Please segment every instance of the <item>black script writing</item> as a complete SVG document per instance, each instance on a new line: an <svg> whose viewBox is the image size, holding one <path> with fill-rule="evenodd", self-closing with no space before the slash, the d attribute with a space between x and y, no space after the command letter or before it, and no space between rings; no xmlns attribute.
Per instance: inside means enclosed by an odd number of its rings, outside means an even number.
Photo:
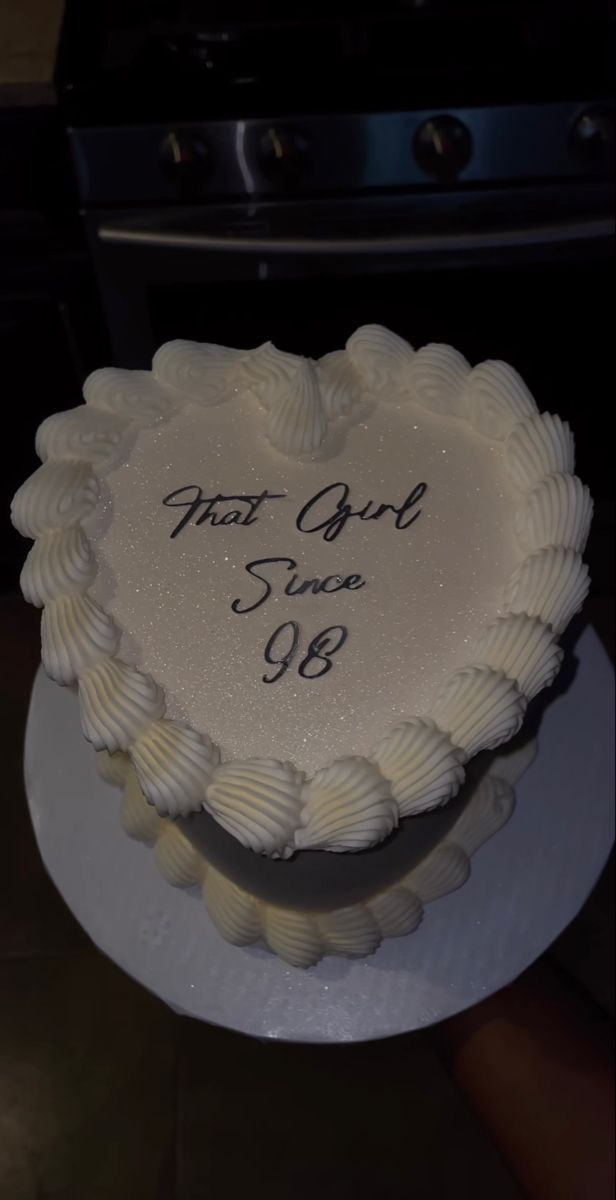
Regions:
<svg viewBox="0 0 616 1200"><path fill-rule="evenodd" d="M363 520L378 520L389 512L395 515L395 527L399 530L407 529L419 516L422 510L416 507L427 490L427 484L423 482L418 483L399 506L389 503L380 503L370 500L361 507L353 508L349 502L350 490L349 485L343 482L337 482L323 488L304 505L296 520L297 529L303 533L311 533L323 531L323 539L330 542L336 539L352 518Z"/></svg>
<svg viewBox="0 0 616 1200"><path fill-rule="evenodd" d="M163 506L185 508L184 514L171 532L170 537L175 538L194 517L194 526L199 526L209 521L212 526L242 525L247 526L256 523L258 510L269 500L286 498L286 493L271 493L265 490L255 495L241 494L242 493L226 495L219 493L211 497L204 497L200 487L195 484L182 487L172 492L162 500ZM238 504L242 507L221 512L218 507L227 503Z"/></svg>
<svg viewBox="0 0 616 1200"><path fill-rule="evenodd" d="M291 596L301 595L309 592L315 595L321 593L329 594L342 590L356 590L364 586L366 582L360 574L332 575L302 579L295 572L284 588L284 594ZM260 593L254 601L247 603L238 597L232 603L231 608L235 613L242 614L253 612L266 602L272 593L273 588L265 572L273 564L285 564L285 571L296 571L297 563L294 559L286 557L272 557L255 560L246 564L245 569L248 574L260 583Z"/></svg>
<svg viewBox="0 0 616 1200"><path fill-rule="evenodd" d="M347 640L349 630L343 625L334 625L323 630L312 638L308 646L307 651L298 668L298 673L303 679L314 680L320 678L331 670L333 666L332 656L338 652ZM299 648L301 629L296 621L287 621L278 627L271 635L265 648L264 657L268 664L279 667L273 674L264 674L261 679L265 683L273 683L282 678L293 661Z"/></svg>

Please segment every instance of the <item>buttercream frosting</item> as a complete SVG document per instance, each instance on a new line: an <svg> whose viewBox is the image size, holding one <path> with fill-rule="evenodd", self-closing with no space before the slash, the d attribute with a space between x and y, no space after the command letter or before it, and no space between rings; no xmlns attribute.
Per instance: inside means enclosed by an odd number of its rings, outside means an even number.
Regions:
<svg viewBox="0 0 616 1200"><path fill-rule="evenodd" d="M85 406L47 418L36 437L43 464L18 491L11 506L14 525L35 542L21 575L25 597L42 608L42 655L45 669L59 684L78 684L84 733L100 752L129 755L131 773L160 819L208 809L224 827L257 853L286 856L298 848L358 851L387 837L399 820L446 802L459 789L466 759L513 736L522 719L526 700L553 680L561 659L554 640L585 600L589 576L581 557L593 509L587 490L574 475L573 438L560 417L540 413L523 381L507 364L489 361L473 368L451 347L432 344L417 351L381 325L359 328L342 350L316 362L280 352L269 343L250 351L177 341L159 349L151 371L97 370L84 384ZM393 404L391 420L403 421L432 447L433 471L444 491L448 476L436 469L436 440L444 436L443 454L463 463L460 428L486 439L487 460L503 460L503 495L519 495L510 537L518 555L500 594L490 598L491 621L470 640L467 662L459 659L430 700L375 739L362 755L351 754L309 772L284 760L254 757L224 760L204 729L193 729L155 674L130 658L130 641L109 610L109 568L98 570L101 476L108 491L112 462L122 472L145 427L160 428L194 405L203 410L204 437L221 401L232 401L244 419L253 398L264 408L261 431L279 457L271 459L274 480L286 460L327 465L330 423L359 449L369 435L376 401ZM375 519L371 508L354 510L341 493L326 526L333 542L347 521ZM317 642L315 651L302 646L299 675L307 661L331 668L330 645ZM397 529L413 514L411 490L408 514L399 500L380 505ZM325 579L357 589L367 582L358 572L344 578L333 571ZM437 490L419 529L436 531ZM266 661L287 671L289 664L271 651ZM297 580L305 564L273 557L259 561L295 563ZM378 615L378 630L387 629L387 606ZM346 626L332 625L339 633L337 650L346 637ZM453 492L442 512L454 513ZM428 424L419 427L412 403ZM382 432L370 452L378 456ZM343 921L333 939L341 945ZM121 773L107 761L110 778ZM371 592L361 598L368 613ZM436 559L440 540L432 537Z"/></svg>
<svg viewBox="0 0 616 1200"><path fill-rule="evenodd" d="M128 370L117 368L100 368L92 373L85 381L83 391L85 403L95 409L122 417L132 424L138 426L146 425L168 415L175 405L174 393L167 387L161 384L152 372L139 370Z"/></svg>
<svg viewBox="0 0 616 1200"><path fill-rule="evenodd" d="M464 885L470 874L470 863L468 855L461 846L450 840L446 840L408 874L405 881L407 885L423 903L430 903Z"/></svg>
<svg viewBox="0 0 616 1200"><path fill-rule="evenodd" d="M431 715L438 725L448 733L453 743L462 749L468 758L482 750L495 748L515 735L520 727L526 706L525 701L515 682L501 672L479 666L463 668L452 676L438 700Z"/></svg>
<svg viewBox="0 0 616 1200"><path fill-rule="evenodd" d="M506 594L506 602L510 611L535 616L551 626L556 634L561 634L575 614L580 611L589 590L589 575L587 566L576 551L558 546L550 546L525 559L511 579Z"/></svg>
<svg viewBox="0 0 616 1200"><path fill-rule="evenodd" d="M98 485L96 477L88 463L70 460L49 460L36 470L32 476L19 488L12 502L11 513L12 522L21 534L27 537L34 538L77 524L93 509L98 497Z"/></svg>
<svg viewBox="0 0 616 1200"><path fill-rule="evenodd" d="M293 834L299 823L301 780L301 774L290 764L273 760L256 760L222 763L214 775L206 793L205 806L224 828L233 834L246 846L258 853L287 856L292 852Z"/></svg>
<svg viewBox="0 0 616 1200"><path fill-rule="evenodd" d="M112 786L120 788L125 784L130 766L130 759L128 755L122 752L116 752L112 754L105 750L96 752L96 763L98 772L104 780Z"/></svg>
<svg viewBox="0 0 616 1200"><path fill-rule="evenodd" d="M475 646L474 655L478 663L484 664L514 680L522 693L529 700L554 681L562 663L563 651L555 642L553 630L536 617L532 617L521 611L499 619L486 630Z"/></svg>
<svg viewBox="0 0 616 1200"><path fill-rule="evenodd" d="M122 825L128 836L153 846L169 824L169 819L160 817L155 809L147 800L140 786L135 772L129 761L129 765L124 778L121 815ZM103 764L103 777L108 778L108 762L101 763L99 758L98 766L100 771Z"/></svg>
<svg viewBox="0 0 616 1200"><path fill-rule="evenodd" d="M412 396L425 408L442 415L461 416L463 391L470 367L464 356L450 346L434 343L419 349L415 354L408 374Z"/></svg>
<svg viewBox="0 0 616 1200"><path fill-rule="evenodd" d="M322 936L321 953L337 954L346 957L358 957L362 958L374 953L381 941L381 934L377 920L367 904L358 904L334 910L330 913L320 914L319 923Z"/></svg>
<svg viewBox="0 0 616 1200"><path fill-rule="evenodd" d="M510 365L498 360L488 360L474 367L466 377L464 389L463 404L468 418L476 429L486 437L504 439L525 417L531 417L538 411L535 401L519 374Z"/></svg>
<svg viewBox="0 0 616 1200"><path fill-rule="evenodd" d="M126 751L154 721L159 719L164 713L164 698L162 692L151 678L116 659L105 659L79 677L79 692L82 728L85 736L97 750L105 749L112 754L119 750Z"/></svg>
<svg viewBox="0 0 616 1200"><path fill-rule="evenodd" d="M528 554L551 546L560 547L582 553L586 545L593 513L593 505L588 488L574 475L561 472L546 475L532 490L525 505L517 513L516 532L521 545Z"/></svg>
<svg viewBox="0 0 616 1200"><path fill-rule="evenodd" d="M210 344L201 344L184 340L176 340L165 344L153 355L152 372L155 380L164 386L177 391L200 404L218 403L221 397L238 390L238 367L245 354L241 351Z"/></svg>
<svg viewBox="0 0 616 1200"><path fill-rule="evenodd" d="M238 386L247 388L251 394L255 396L266 411L270 411L280 399L284 400L287 396L302 360L295 355L280 350L269 341L244 356L237 378Z"/></svg>
<svg viewBox="0 0 616 1200"><path fill-rule="evenodd" d="M68 593L48 602L43 611L41 629L43 665L48 675L56 682L63 685L75 683L79 677L94 666L115 655L120 639L120 633L112 619L87 593L79 594Z"/></svg>
<svg viewBox="0 0 616 1200"><path fill-rule="evenodd" d="M235 945L248 945L258 940L262 933L262 916L261 907L254 897L209 865L205 874L203 897L211 917L223 938Z"/></svg>
<svg viewBox="0 0 616 1200"><path fill-rule="evenodd" d="M514 808L513 787L497 775L487 774L476 784L471 798L444 840L407 874L394 879L389 886L354 904L323 910L295 909L265 902L223 874L169 820L158 817L140 791L134 772L130 770L125 781L122 811L123 826L131 836L154 845L155 860L164 877L175 886L188 887L201 882L204 902L220 934L233 945L247 945L261 941L293 967L307 968L329 953L361 958L374 952L383 938L405 936L413 932L423 920L424 906L463 885L470 872L470 857L507 822Z"/></svg>
<svg viewBox="0 0 616 1200"><path fill-rule="evenodd" d="M400 886L380 893L371 898L369 905L371 914L374 918L378 926L381 938L406 936L415 931L421 922L423 915L423 908L418 896L410 889Z"/></svg>
<svg viewBox="0 0 616 1200"><path fill-rule="evenodd" d="M384 737L374 753L383 775L390 781L392 793L398 805L401 817L430 810L445 803L456 794L464 778L465 753L460 747L454 746L450 738L431 719L416 719L400 724Z"/></svg>
<svg viewBox="0 0 616 1200"><path fill-rule="evenodd" d="M360 399L362 390L360 376L345 351L332 351L318 360L316 367L324 414L327 421L333 421L347 413Z"/></svg>
<svg viewBox="0 0 616 1200"><path fill-rule="evenodd" d="M526 417L513 426L505 441L505 462L511 477L521 491L528 491L548 475L557 472L572 473L574 468L574 441L569 425L557 415L542 413Z"/></svg>
<svg viewBox="0 0 616 1200"><path fill-rule="evenodd" d="M20 576L20 584L26 601L40 608L58 597L76 592L85 592L93 581L96 571L96 563L87 538L79 524L42 535L32 544Z"/></svg>
<svg viewBox="0 0 616 1200"><path fill-rule="evenodd" d="M346 342L346 351L352 364L356 369L364 385L375 392L391 387L408 387L409 379L414 357L414 350L405 340L381 325L373 324L360 327Z"/></svg>
<svg viewBox="0 0 616 1200"><path fill-rule="evenodd" d="M325 848L338 851L359 851L375 845L389 835L399 821L399 810L387 781L375 765L360 757L350 757L335 762L319 770L304 786L302 794L301 828L295 832L295 848Z"/></svg>
<svg viewBox="0 0 616 1200"><path fill-rule="evenodd" d="M264 905L261 916L263 937L270 949L293 966L303 968L308 967L316 962L322 956L324 941L323 932L317 919L309 914L271 905Z"/></svg>
<svg viewBox="0 0 616 1200"><path fill-rule="evenodd" d="M155 858L157 867L166 880L174 887L187 887L200 884L204 878L205 868L203 857L176 824L169 821L155 842Z"/></svg>
<svg viewBox="0 0 616 1200"><path fill-rule="evenodd" d="M325 435L326 423L316 371L314 366L308 359L299 361L291 378L285 382L284 394L278 402L270 405L266 425L266 434L272 445L283 453L294 455L307 455L318 449Z"/></svg>
<svg viewBox="0 0 616 1200"><path fill-rule="evenodd" d="M206 788L219 754L206 735L200 735L190 728L169 720L155 719L129 747L130 756L144 794L160 815L177 816L200 810L204 805Z"/></svg>
<svg viewBox="0 0 616 1200"><path fill-rule="evenodd" d="M52 459L73 459L93 463L100 463L108 457L119 443L127 424L125 417L81 405L75 408L49 416L38 428L35 443L36 453L43 462Z"/></svg>

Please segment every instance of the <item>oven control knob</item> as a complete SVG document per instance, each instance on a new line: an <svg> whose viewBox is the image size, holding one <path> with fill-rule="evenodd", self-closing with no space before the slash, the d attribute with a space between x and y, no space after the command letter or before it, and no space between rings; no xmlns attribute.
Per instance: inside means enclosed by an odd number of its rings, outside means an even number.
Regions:
<svg viewBox="0 0 616 1200"><path fill-rule="evenodd" d="M571 152L579 161L587 164L608 165L613 161L614 141L614 113L608 109L596 107L585 111L576 118L570 129L569 144Z"/></svg>
<svg viewBox="0 0 616 1200"><path fill-rule="evenodd" d="M164 138L160 147L160 159L163 176L183 195L195 194L210 172L211 158L207 144L200 138L187 134L170 131Z"/></svg>
<svg viewBox="0 0 616 1200"><path fill-rule="evenodd" d="M303 135L298 130L268 127L262 135L259 145L259 161L265 174L271 182L291 187L300 183L309 165L308 143Z"/></svg>
<svg viewBox="0 0 616 1200"><path fill-rule="evenodd" d="M468 163L472 153L472 138L469 130L458 118L448 115L436 115L423 123L416 131L413 142L413 149L416 163L429 175L443 182L455 179Z"/></svg>

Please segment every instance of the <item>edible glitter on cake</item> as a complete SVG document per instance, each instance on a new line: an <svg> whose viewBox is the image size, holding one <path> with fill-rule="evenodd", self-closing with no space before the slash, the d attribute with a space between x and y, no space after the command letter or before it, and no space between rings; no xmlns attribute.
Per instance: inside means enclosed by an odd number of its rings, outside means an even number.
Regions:
<svg viewBox="0 0 616 1200"><path fill-rule="evenodd" d="M226 758L273 757L290 760L309 774L337 756L369 754L384 733L399 720L429 708L448 674L466 661L467 646L501 610L502 584L522 558L513 533L513 512L520 499L504 478L502 446L477 438L466 424L421 411L420 422L409 422L408 401L364 405L362 420L347 419L337 434L336 453L301 461L282 457L262 437L259 414L249 402L238 399L204 412L189 404L164 425L140 431L129 461L111 469L102 482L102 503L88 523L88 532L101 563L94 593L126 632L121 653L154 676L167 691L168 715L208 732ZM302 505L321 488L339 479L348 482L355 505L371 499L398 504L415 482L427 480L421 515L407 530L396 530L392 519L350 523L333 543L296 531L295 518ZM348 640L325 679L307 682L290 670L271 690L263 686L263 650L273 630L293 619L311 634L341 621L349 628ZM199 483L207 496L235 490L287 492L287 499L264 506L252 526L187 526L176 539L168 536L182 511L163 508L162 498L186 482ZM244 565L252 559L284 555L293 557L303 578L360 571L368 582L360 591L287 597L280 585L254 613L234 616L229 607L235 597L256 595Z"/></svg>

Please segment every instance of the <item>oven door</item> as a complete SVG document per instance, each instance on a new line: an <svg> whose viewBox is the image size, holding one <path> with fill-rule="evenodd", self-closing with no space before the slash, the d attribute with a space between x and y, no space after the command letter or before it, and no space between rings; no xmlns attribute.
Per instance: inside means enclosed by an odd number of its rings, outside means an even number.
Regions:
<svg viewBox="0 0 616 1200"><path fill-rule="evenodd" d="M604 299L612 234L611 197L602 183L555 186L450 192L322 201L265 203L125 212L88 212L86 223L116 363L147 368L157 344L176 337L251 348L269 339L286 350L317 356L343 344L355 327L368 321L388 325L416 345L435 340L454 344L472 361L497 356L515 363L545 407L571 416L584 448L584 425L595 419L608 368L610 333Z"/></svg>

